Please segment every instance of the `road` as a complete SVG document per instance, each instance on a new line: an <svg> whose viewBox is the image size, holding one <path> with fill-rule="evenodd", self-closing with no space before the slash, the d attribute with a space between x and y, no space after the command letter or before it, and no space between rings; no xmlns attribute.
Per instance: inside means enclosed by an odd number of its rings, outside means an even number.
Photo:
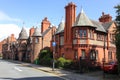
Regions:
<svg viewBox="0 0 120 80"><path fill-rule="evenodd" d="M49 73L44 72L33 68L24 66L18 63L14 63L9 61L1 60L0 61L0 80L65 80L61 78L56 76L56 75Z"/></svg>

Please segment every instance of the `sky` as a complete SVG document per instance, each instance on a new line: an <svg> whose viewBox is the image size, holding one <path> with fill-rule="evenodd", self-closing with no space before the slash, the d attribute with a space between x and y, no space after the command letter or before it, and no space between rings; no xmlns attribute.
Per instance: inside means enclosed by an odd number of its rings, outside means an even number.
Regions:
<svg viewBox="0 0 120 80"><path fill-rule="evenodd" d="M42 19L43 20L46 16L48 19L53 25L58 26L61 21L62 17L65 18L65 6L70 2L71 2L75 3L77 7L76 8L76 14L77 16L79 12L80 13L82 7L87 16L91 19L98 21L99 18L102 14L103 11L106 14L110 14L113 18L114 21L116 15L114 6L120 4L120 0L0 0L0 41L6 38L12 34L15 34L15 37L18 38L18 36L23 26L26 29L28 34L29 34L29 30L32 26L39 27L40 27Z"/></svg>

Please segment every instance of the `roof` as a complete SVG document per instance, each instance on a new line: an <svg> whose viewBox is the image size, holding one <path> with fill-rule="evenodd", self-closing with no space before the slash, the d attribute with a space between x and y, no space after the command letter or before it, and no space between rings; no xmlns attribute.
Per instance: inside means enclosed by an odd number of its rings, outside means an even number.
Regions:
<svg viewBox="0 0 120 80"><path fill-rule="evenodd" d="M77 17L73 27L78 26L83 26L81 27L86 26L88 26L96 28L96 31L106 32L106 31L103 26L101 22L99 22L92 20L89 19L84 12L83 10L83 8Z"/></svg>
<svg viewBox="0 0 120 80"><path fill-rule="evenodd" d="M109 22L103 23L102 24L103 26L106 31L107 31L114 21Z"/></svg>
<svg viewBox="0 0 120 80"><path fill-rule="evenodd" d="M57 34L63 31L65 26L65 24L63 20L62 20L58 26L56 33Z"/></svg>
<svg viewBox="0 0 120 80"><path fill-rule="evenodd" d="M18 40L19 39L28 39L28 36L26 31L25 28L22 28L21 32L20 32Z"/></svg>
<svg viewBox="0 0 120 80"><path fill-rule="evenodd" d="M89 26L94 27L93 23L91 21L86 15L83 10L83 8L80 13L79 13L73 26Z"/></svg>
<svg viewBox="0 0 120 80"><path fill-rule="evenodd" d="M50 27L42 33L42 36L44 36L50 31L51 27Z"/></svg>
<svg viewBox="0 0 120 80"><path fill-rule="evenodd" d="M34 32L33 35L34 37L38 37L42 36L42 35L39 28L37 27L36 27Z"/></svg>
<svg viewBox="0 0 120 80"><path fill-rule="evenodd" d="M91 21L96 28L97 31L106 32L102 24L101 23L101 22L96 21L92 20Z"/></svg>

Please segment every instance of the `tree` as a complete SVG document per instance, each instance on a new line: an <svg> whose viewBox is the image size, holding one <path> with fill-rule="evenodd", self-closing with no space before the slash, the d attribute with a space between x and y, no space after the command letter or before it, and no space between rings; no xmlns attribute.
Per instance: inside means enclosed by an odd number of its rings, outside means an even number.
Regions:
<svg viewBox="0 0 120 80"><path fill-rule="evenodd" d="M117 15L115 20L116 22L117 27L116 28L115 40L116 50L116 56L118 63L118 72L120 75L120 4L116 6L115 5L116 13Z"/></svg>

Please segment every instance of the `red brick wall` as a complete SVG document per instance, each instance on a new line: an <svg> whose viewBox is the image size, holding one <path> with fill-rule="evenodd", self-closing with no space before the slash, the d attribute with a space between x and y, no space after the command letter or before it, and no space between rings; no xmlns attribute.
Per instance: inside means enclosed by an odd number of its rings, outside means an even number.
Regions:
<svg viewBox="0 0 120 80"><path fill-rule="evenodd" d="M76 5L75 4L71 2L71 3L68 4L65 8L65 24L64 37L64 43L70 45L72 41L72 37L71 34L72 36L72 31L71 30L72 26L75 21L76 15ZM70 46L69 45L69 47L70 47Z"/></svg>

